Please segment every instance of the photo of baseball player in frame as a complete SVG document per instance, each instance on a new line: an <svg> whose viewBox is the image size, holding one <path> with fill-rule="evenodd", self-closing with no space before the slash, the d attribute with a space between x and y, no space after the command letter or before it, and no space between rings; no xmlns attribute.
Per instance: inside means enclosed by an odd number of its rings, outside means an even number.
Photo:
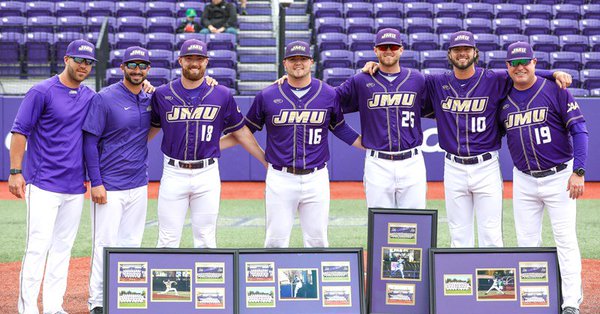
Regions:
<svg viewBox="0 0 600 314"><path fill-rule="evenodd" d="M422 249L416 248L417 249L401 247L396 248L394 247L383 247L382 249L381 280L396 280L417 281L421 281L421 275Z"/></svg>
<svg viewBox="0 0 600 314"><path fill-rule="evenodd" d="M150 284L151 288L151 302L192 302L192 269L151 269L151 280Z"/></svg>
<svg viewBox="0 0 600 314"><path fill-rule="evenodd" d="M517 313L522 314L560 314L562 300L560 275L556 248L431 248L430 253L430 275L431 303L430 314L480 313L495 314ZM547 263L548 279L548 293L545 293L548 306L539 307L523 307L520 292L524 287L539 286L520 282L518 272L519 266L530 262L538 264L542 262ZM451 274L473 274L476 294L469 296L450 296L444 295L444 277ZM525 297L537 297L541 294L535 291ZM525 288L525 292L532 289Z"/></svg>
<svg viewBox="0 0 600 314"><path fill-rule="evenodd" d="M367 308L370 313L395 313L400 312L412 314L429 313L429 257L428 250L437 245L437 210L423 209L396 209L370 208L368 222L367 293ZM396 269L398 269L397 261L391 261L389 257L390 253L398 252L400 256L405 252L418 252L419 272L418 281L414 278L403 278L385 272L384 269L391 271L392 262L396 262ZM410 302L389 302L387 285L392 284L414 284L414 299ZM389 243L390 237L389 232L390 226L415 226L415 236L414 245Z"/></svg>

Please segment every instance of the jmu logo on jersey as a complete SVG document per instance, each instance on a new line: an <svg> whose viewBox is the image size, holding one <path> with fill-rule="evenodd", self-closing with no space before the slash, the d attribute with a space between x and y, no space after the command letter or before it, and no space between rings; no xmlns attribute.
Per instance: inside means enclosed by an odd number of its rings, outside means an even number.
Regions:
<svg viewBox="0 0 600 314"><path fill-rule="evenodd" d="M504 122L506 129L519 128L524 126L528 126L540 124L545 122L547 118L547 108L535 108L524 111L511 113L508 114L506 119Z"/></svg>
<svg viewBox="0 0 600 314"><path fill-rule="evenodd" d="M306 110L286 109L282 109L278 115L273 116L272 121L274 125L322 125L325 121L326 114L327 110L325 109Z"/></svg>
<svg viewBox="0 0 600 314"><path fill-rule="evenodd" d="M443 110L448 112L457 113L463 113L467 114L472 113L479 113L484 112L487 106L488 102L488 97L459 98L447 97L441 104Z"/></svg>
<svg viewBox="0 0 600 314"><path fill-rule="evenodd" d="M203 106L193 107L175 106L166 114L167 121L172 122L201 121L214 121L218 114L220 107L214 106L205 105Z"/></svg>
<svg viewBox="0 0 600 314"><path fill-rule="evenodd" d="M415 104L416 93L412 92L401 92L397 93L373 93L372 98L369 99L367 103L368 108L373 109L392 107L411 107Z"/></svg>
<svg viewBox="0 0 600 314"><path fill-rule="evenodd" d="M571 102L567 104L568 108L567 113L568 113L574 110L578 110L579 108L579 106L577 102Z"/></svg>

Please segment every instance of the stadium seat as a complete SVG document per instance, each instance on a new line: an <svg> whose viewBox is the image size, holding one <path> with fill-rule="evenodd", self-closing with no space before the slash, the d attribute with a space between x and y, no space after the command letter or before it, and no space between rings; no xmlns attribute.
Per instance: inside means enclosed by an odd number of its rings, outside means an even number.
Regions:
<svg viewBox="0 0 600 314"><path fill-rule="evenodd" d="M24 33L25 31L25 27L27 23L27 18L20 16L5 16L1 18L0 19L0 32L11 32Z"/></svg>
<svg viewBox="0 0 600 314"><path fill-rule="evenodd" d="M596 97L600 97L600 89L593 89L588 92L590 92L590 96Z"/></svg>
<svg viewBox="0 0 600 314"><path fill-rule="evenodd" d="M55 59L59 64L61 59L65 56L67 47L70 42L74 40L81 39L85 39L84 33L74 32L62 32L54 34L54 43Z"/></svg>
<svg viewBox="0 0 600 314"><path fill-rule="evenodd" d="M410 3L405 3L404 7L406 18L414 18L418 17L425 18L429 18L429 19L433 18L433 4L429 3L415 2L408 2Z"/></svg>
<svg viewBox="0 0 600 314"><path fill-rule="evenodd" d="M148 73L147 79L152 85L156 86L160 86L169 82L171 77L171 72L170 70L165 68L153 67Z"/></svg>
<svg viewBox="0 0 600 314"><path fill-rule="evenodd" d="M341 33L322 33L317 36L317 44L319 51L332 50L341 50L348 49L348 35Z"/></svg>
<svg viewBox="0 0 600 314"><path fill-rule="evenodd" d="M345 21L346 34L369 32L374 32L375 26L374 20L371 18L358 17L356 18L347 18Z"/></svg>
<svg viewBox="0 0 600 314"><path fill-rule="evenodd" d="M578 21L574 20L566 19L555 19L551 21L551 25L550 25L552 33L557 36L572 34L578 34L579 32L579 25Z"/></svg>
<svg viewBox="0 0 600 314"><path fill-rule="evenodd" d="M115 16L119 18L122 17L143 17L145 6L145 2L133 1L120 1L115 4Z"/></svg>
<svg viewBox="0 0 600 314"><path fill-rule="evenodd" d="M323 69L339 67L348 68L353 68L353 63L354 55L352 52L345 50L331 50L325 51L320 53L320 62L323 68Z"/></svg>
<svg viewBox="0 0 600 314"><path fill-rule="evenodd" d="M440 68L433 68L431 69L422 69L421 71L423 75L441 75L446 73L450 70L446 69Z"/></svg>
<svg viewBox="0 0 600 314"><path fill-rule="evenodd" d="M553 18L552 6L543 4L528 4L523 6L523 11L525 19L542 19L549 20Z"/></svg>
<svg viewBox="0 0 600 314"><path fill-rule="evenodd" d="M564 35L559 37L559 43L563 51L582 52L589 51L589 43L588 36L582 35Z"/></svg>
<svg viewBox="0 0 600 314"><path fill-rule="evenodd" d="M567 69L580 70L582 67L581 53L562 51L560 52L554 52L550 53L550 63L553 68L563 68Z"/></svg>
<svg viewBox="0 0 600 314"><path fill-rule="evenodd" d="M534 18L528 19L522 19L522 33L528 36L530 35L551 34L550 21L544 19Z"/></svg>
<svg viewBox="0 0 600 314"><path fill-rule="evenodd" d="M237 75L235 70L230 68L212 67L206 70L206 74L217 80L220 84L229 88L235 88L236 77Z"/></svg>
<svg viewBox="0 0 600 314"><path fill-rule="evenodd" d="M80 1L63 1L55 4L55 17L72 16L83 16L85 9L85 3Z"/></svg>
<svg viewBox="0 0 600 314"><path fill-rule="evenodd" d="M494 12L494 8L492 4L484 3L469 3L464 6L465 18L479 18L491 20L495 17Z"/></svg>
<svg viewBox="0 0 600 314"><path fill-rule="evenodd" d="M402 3L392 2L383 2L379 3L375 3L374 8L375 18L382 18L387 17L398 18L402 18L404 13L404 6Z"/></svg>
<svg viewBox="0 0 600 314"><path fill-rule="evenodd" d="M415 33L410 35L409 36L408 41L411 50L419 51L432 50L436 50L439 48L438 41L438 35L431 33Z"/></svg>
<svg viewBox="0 0 600 314"><path fill-rule="evenodd" d="M482 18L468 18L463 21L463 29L464 29L474 34L480 33L491 34L493 31L492 21L488 19Z"/></svg>
<svg viewBox="0 0 600 314"><path fill-rule="evenodd" d="M585 69L600 69L600 52L585 52L581 54L583 67Z"/></svg>
<svg viewBox="0 0 600 314"><path fill-rule="evenodd" d="M568 88L568 90L574 98L575 97L585 97L590 96L590 91L586 89L578 88Z"/></svg>
<svg viewBox="0 0 600 314"><path fill-rule="evenodd" d="M375 43L376 35L371 33L356 33L348 35L348 43L350 51L356 51L373 49Z"/></svg>
<svg viewBox="0 0 600 314"><path fill-rule="evenodd" d="M404 50L401 57L400 58L399 62L402 67L418 69L420 68L421 61L420 58L420 52L418 51L408 50Z"/></svg>
<svg viewBox="0 0 600 314"><path fill-rule="evenodd" d="M451 3L444 1L444 3L439 3L434 6L434 13L436 18L446 18L444 17L462 19L464 16L464 9L463 4L457 3Z"/></svg>
<svg viewBox="0 0 600 314"><path fill-rule="evenodd" d="M90 1L86 2L84 14L88 17L100 17L113 16L115 11L115 3L112 1Z"/></svg>
<svg viewBox="0 0 600 314"><path fill-rule="evenodd" d="M96 44L99 37L100 32L91 32L86 34L85 35L85 39L91 43ZM112 33L108 33L107 35L108 35L109 44L113 47L116 45L116 39L115 41L116 35Z"/></svg>
<svg viewBox="0 0 600 314"><path fill-rule="evenodd" d="M600 88L600 69L585 69L580 72L580 77L582 85L582 88L590 89L595 89Z"/></svg>
<svg viewBox="0 0 600 314"><path fill-rule="evenodd" d="M198 1L178 1L176 4L176 17L179 18L185 18L187 9L192 8L196 10L198 15L201 16L202 12L204 11L205 3Z"/></svg>
<svg viewBox="0 0 600 314"><path fill-rule="evenodd" d="M0 67L0 75L4 76L11 75L18 75L20 72L20 67L19 63L21 59L21 54L22 48L25 42L24 34L13 32L9 32L7 33L0 33L0 49L2 52L0 55L0 64L3 64Z"/></svg>
<svg viewBox="0 0 600 314"><path fill-rule="evenodd" d="M354 75L355 71L349 68L333 68L329 69L325 69L323 72L323 81L331 86L335 87L340 85L346 81L346 80Z"/></svg>
<svg viewBox="0 0 600 314"><path fill-rule="evenodd" d="M135 32L144 33L146 30L146 18L137 16L124 16L126 17L121 17L116 20L116 24L117 32Z"/></svg>
<svg viewBox="0 0 600 314"><path fill-rule="evenodd" d="M558 4L562 1L560 0L536 0L536 3L541 4L551 5Z"/></svg>
<svg viewBox="0 0 600 314"><path fill-rule="evenodd" d="M150 18L151 17L173 17L174 13L176 9L175 3L172 3L160 1L156 1L152 2L147 2L145 6L145 16Z"/></svg>
<svg viewBox="0 0 600 314"><path fill-rule="evenodd" d="M421 68L448 68L449 66L447 56L447 52L442 50L434 50L430 51L420 51Z"/></svg>
<svg viewBox="0 0 600 314"><path fill-rule="evenodd" d="M376 31L378 31L384 28L392 28L397 30L401 33L404 33L403 21L401 18L391 17L383 17L379 18L375 18L375 27Z"/></svg>
<svg viewBox="0 0 600 314"><path fill-rule="evenodd" d="M503 3L501 4L497 4L494 6L495 18L498 19L503 19L507 18L520 20L523 15L523 9L522 5L518 4Z"/></svg>
<svg viewBox="0 0 600 314"><path fill-rule="evenodd" d="M235 69L237 68L237 54L235 51L227 50L209 50L208 54L209 56L209 62L208 67L217 67Z"/></svg>
<svg viewBox="0 0 600 314"><path fill-rule="evenodd" d="M498 18L493 21L494 33L498 35L513 34L520 34L521 30L521 22L519 19L507 18Z"/></svg>
<svg viewBox="0 0 600 314"><path fill-rule="evenodd" d="M600 4L586 4L582 6L581 7L581 11L583 19L600 19Z"/></svg>
<svg viewBox="0 0 600 314"><path fill-rule="evenodd" d="M362 68L368 61L378 62L375 52L371 49L372 50L368 50L358 51L354 52L354 58L353 60L355 64L355 68L358 69Z"/></svg>
<svg viewBox="0 0 600 314"><path fill-rule="evenodd" d="M345 2L343 8L345 18L350 18L363 17L372 18L374 9L372 3L360 2L354 1L356 2Z"/></svg>
<svg viewBox="0 0 600 314"><path fill-rule="evenodd" d="M579 21L579 27L581 31L581 34L586 35L600 35L600 20L598 19L584 19Z"/></svg>
<svg viewBox="0 0 600 314"><path fill-rule="evenodd" d="M342 3L332 2L321 2L313 4L313 13L315 18L335 17L339 18L343 18L343 12L344 8Z"/></svg>
<svg viewBox="0 0 600 314"><path fill-rule="evenodd" d="M146 49L159 49L168 50L172 51L175 46L175 35L171 33L150 33L145 36Z"/></svg>
<svg viewBox="0 0 600 314"><path fill-rule="evenodd" d="M461 19L450 17L443 17L441 18L436 18L434 19L434 23L435 33L439 34L444 33L453 33L458 31L463 30L463 22Z"/></svg>
<svg viewBox="0 0 600 314"><path fill-rule="evenodd" d="M65 16L57 18L57 23L56 32L77 32L82 33L86 31L87 19L81 16Z"/></svg>
<svg viewBox="0 0 600 314"><path fill-rule="evenodd" d="M34 76L46 76L50 75L52 68L50 62L52 61L51 48L54 43L54 37L52 33L42 32L34 32L30 33L27 33L25 37L25 54L24 61L27 66L27 74Z"/></svg>
<svg viewBox="0 0 600 314"><path fill-rule="evenodd" d="M155 49L150 49L148 52L149 57L152 67L165 68L171 68L172 63L174 59L173 57L173 53L171 50Z"/></svg>
<svg viewBox="0 0 600 314"><path fill-rule="evenodd" d="M315 20L315 26L317 30L317 33L345 33L345 21L343 18L335 17L327 17L325 18L319 18Z"/></svg>
<svg viewBox="0 0 600 314"><path fill-rule="evenodd" d="M11 16L22 16L25 11L25 3L23 2L11 1L3 1L1 2L0 3L0 17Z"/></svg>
<svg viewBox="0 0 600 314"><path fill-rule="evenodd" d="M515 42L521 41L526 42L530 42L530 40L528 36L519 34L505 34L507 35L503 35L499 36L499 40L500 50L506 50L509 45Z"/></svg>
<svg viewBox="0 0 600 314"><path fill-rule="evenodd" d="M505 69L507 68L506 64L506 60L507 52L504 50L497 50L495 51L489 51L485 53L486 63L487 61L487 67L491 69Z"/></svg>
<svg viewBox="0 0 600 314"><path fill-rule="evenodd" d="M591 49L591 51L597 52L600 51L600 35L591 35L593 36L589 36L589 45Z"/></svg>
<svg viewBox="0 0 600 314"><path fill-rule="evenodd" d="M52 16L36 16L34 17L29 17L27 20L27 32L29 33L33 32L37 32L54 33L54 27L57 23L57 19Z"/></svg>
<svg viewBox="0 0 600 314"><path fill-rule="evenodd" d="M114 49L125 49L131 46L145 46L145 36L143 33L131 32L120 32L115 34L114 42L115 42Z"/></svg>
<svg viewBox="0 0 600 314"><path fill-rule="evenodd" d="M555 19L564 19L579 20L581 17L581 13L579 5L569 4L557 4L552 7L554 18Z"/></svg>
<svg viewBox="0 0 600 314"><path fill-rule="evenodd" d="M438 45L440 48L438 49L444 50L448 50L450 39L451 34L440 34L438 37Z"/></svg>
<svg viewBox="0 0 600 314"><path fill-rule="evenodd" d="M536 69L550 69L550 57L548 52L538 51L534 51L534 56L537 60Z"/></svg>
<svg viewBox="0 0 600 314"><path fill-rule="evenodd" d="M298 2L296 3L292 3L286 10L286 14L292 16L292 15L299 16L305 16L307 12L307 3L305 2Z"/></svg>
<svg viewBox="0 0 600 314"><path fill-rule="evenodd" d="M569 69L560 68L551 69L554 71L560 71L565 72L571 75L572 77L572 83L570 87L575 88L583 87L582 86L582 81L580 73L580 71Z"/></svg>
<svg viewBox="0 0 600 314"><path fill-rule="evenodd" d="M477 48L482 52L490 51L495 50L499 50L500 48L499 43L498 45L499 39L500 38L496 35L488 33L480 33L478 34L474 34L474 37Z"/></svg>
<svg viewBox="0 0 600 314"><path fill-rule="evenodd" d="M404 22L405 22L404 27L408 34L421 33L434 33L433 22L430 18L416 17L413 18L406 18Z"/></svg>
<svg viewBox="0 0 600 314"><path fill-rule="evenodd" d="M99 32L103 23L106 18L108 19L108 23L107 25L109 34L110 33L115 33L116 18L112 17L108 17L92 16L94 17L89 17L87 18L87 22L88 32Z"/></svg>
<svg viewBox="0 0 600 314"><path fill-rule="evenodd" d="M155 32L170 33L174 33L177 26L176 18L171 17L159 16L154 17L149 17L146 22L147 32Z"/></svg>
<svg viewBox="0 0 600 314"><path fill-rule="evenodd" d="M55 3L48 1L34 1L26 3L25 12L25 16L31 18L31 17L46 16L54 16L55 12Z"/></svg>
<svg viewBox="0 0 600 314"><path fill-rule="evenodd" d="M120 68L116 67L114 68L110 68L106 70L105 79L106 85L111 85L118 82L122 79L123 75L123 74Z"/></svg>
<svg viewBox="0 0 600 314"><path fill-rule="evenodd" d="M118 67L120 66L123 60L123 56L125 51L125 49L114 49L110 51L109 56L109 66L114 67L112 68Z"/></svg>
<svg viewBox="0 0 600 314"><path fill-rule="evenodd" d="M558 36L550 35L533 35L529 37L530 43L534 51L541 51L550 52L559 51L560 49Z"/></svg>
<svg viewBox="0 0 600 314"><path fill-rule="evenodd" d="M505 2L504 0L481 0L482 3L493 4L497 4Z"/></svg>
<svg viewBox="0 0 600 314"><path fill-rule="evenodd" d="M207 50L235 50L236 44L236 35L228 33L220 33L218 34L210 34L206 35Z"/></svg>

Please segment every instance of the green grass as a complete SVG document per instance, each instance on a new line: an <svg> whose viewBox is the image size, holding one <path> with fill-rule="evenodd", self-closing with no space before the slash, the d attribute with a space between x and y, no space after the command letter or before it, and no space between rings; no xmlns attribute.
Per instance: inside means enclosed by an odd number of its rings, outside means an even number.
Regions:
<svg viewBox="0 0 600 314"><path fill-rule="evenodd" d="M223 200L221 208L217 232L217 243L219 248L259 248L263 246L265 233L264 228L264 200ZM330 247L367 247L367 213L365 201L359 200L334 200L331 205L330 216L329 239ZM0 201L0 262L8 262L19 261L24 253L26 221L26 209L24 201ZM600 200L579 200L578 205L578 238L583 258L600 259L600 216L597 209L600 208ZM91 251L91 238L89 204L86 200L77 238L72 253L73 257L89 256ZM438 238L438 247L449 247L449 235L443 201L428 201L428 208L439 209ZM504 200L504 246L516 246L511 200ZM156 224L150 223L146 228L142 246L147 247L155 247L157 240L158 228ZM544 246L555 246L547 215L544 219L543 236ZM301 231L298 224L293 228L291 247L302 247ZM184 229L182 240L182 247L192 247L191 227L187 225ZM157 200L150 200L147 222L155 222L157 218L156 210Z"/></svg>

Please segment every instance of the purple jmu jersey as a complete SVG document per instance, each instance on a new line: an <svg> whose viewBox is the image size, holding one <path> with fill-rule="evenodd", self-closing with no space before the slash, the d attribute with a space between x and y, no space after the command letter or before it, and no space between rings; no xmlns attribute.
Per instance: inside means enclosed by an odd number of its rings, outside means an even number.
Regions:
<svg viewBox="0 0 600 314"><path fill-rule="evenodd" d="M244 119L230 92L226 87L220 86L211 87L204 82L196 89L188 90L183 87L181 79L177 79L156 89L152 97L152 127L161 127L164 133L161 148L164 154L172 158L183 160L199 160L213 157L220 158L219 140L222 133L229 133L244 127Z"/></svg>
<svg viewBox="0 0 600 314"><path fill-rule="evenodd" d="M348 144L352 144L359 136L345 122L334 89L321 81L313 78L310 88L306 94L299 98L295 95L287 81L282 85L274 84L262 90L256 97L246 117L246 125L254 132L266 125L267 134L266 159L271 164L281 167L292 167L300 169L308 169L320 166L329 160L328 137L328 129Z"/></svg>
<svg viewBox="0 0 600 314"><path fill-rule="evenodd" d="M573 149L569 132L570 126L577 123L585 123L584 118L578 104L567 90L560 89L556 84L538 76L536 83L530 88L524 91L512 89L506 99L502 104L500 118L506 131L508 145L515 167L521 171L533 171L550 169L573 158Z"/></svg>
<svg viewBox="0 0 600 314"><path fill-rule="evenodd" d="M148 180L147 170L148 164L148 155L147 144L151 113L150 96L142 91L137 95L130 92L121 81L102 90L92 99L88 113L83 125L83 130L99 137L98 149L100 158L99 163L102 182L106 189L111 191L133 189L147 184Z"/></svg>
<svg viewBox="0 0 600 314"><path fill-rule="evenodd" d="M349 79L336 89L344 113L360 111L362 142L364 147L376 150L396 152L413 148L422 144L423 136L421 126L421 111L425 94L425 80L422 74L413 69L402 68L398 76L391 82L379 72L372 76L365 73L360 73Z"/></svg>
<svg viewBox="0 0 600 314"><path fill-rule="evenodd" d="M25 166L23 172L26 182L48 191L60 193L73 194L84 193L86 189L84 185L85 176L83 158L83 134L81 128L87 112L89 103L95 92L82 84L78 89L70 89L61 83L58 76L54 76L37 84L30 89L23 100L16 116L11 132L23 134L27 137L27 150L25 156Z"/></svg>

